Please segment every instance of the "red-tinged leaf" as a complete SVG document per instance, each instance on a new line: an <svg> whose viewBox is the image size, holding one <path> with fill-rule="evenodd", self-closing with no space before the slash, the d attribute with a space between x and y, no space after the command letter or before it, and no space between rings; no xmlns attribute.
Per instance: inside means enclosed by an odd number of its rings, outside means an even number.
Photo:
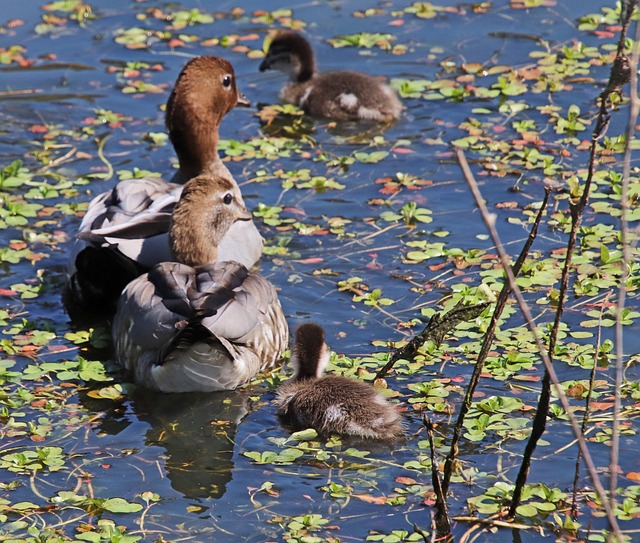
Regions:
<svg viewBox="0 0 640 543"><path fill-rule="evenodd" d="M27 246L26 242L20 241L14 241L9 244L9 247L14 250L21 250L26 248Z"/></svg>
<svg viewBox="0 0 640 543"><path fill-rule="evenodd" d="M47 348L47 352L54 353L60 352L64 352L69 350L69 346L65 345L48 345Z"/></svg>
<svg viewBox="0 0 640 543"><path fill-rule="evenodd" d="M365 494L354 494L353 496L358 499L367 503L377 504L384 505L387 501L386 497L382 496L378 496L378 497Z"/></svg>
<svg viewBox="0 0 640 543"><path fill-rule="evenodd" d="M414 152L413 150L401 147L395 147L394 149L393 147L393 152L400 154L411 154Z"/></svg>
<svg viewBox="0 0 640 543"><path fill-rule="evenodd" d="M238 36L237 40L242 41L254 41L260 39L260 37L257 33L254 33L243 36Z"/></svg>
<svg viewBox="0 0 640 543"><path fill-rule="evenodd" d="M388 195L392 194L396 194L400 192L400 188L397 186L392 185L388 185L380 189L379 190L380 193Z"/></svg>
<svg viewBox="0 0 640 543"><path fill-rule="evenodd" d="M12 19L14 20L10 20L7 24L7 28L14 28L19 26L24 25L24 21L23 21L19 19Z"/></svg>
<svg viewBox="0 0 640 543"><path fill-rule="evenodd" d="M613 402L594 402L592 401L590 405L591 409L595 411L604 411L613 408L614 404Z"/></svg>
<svg viewBox="0 0 640 543"><path fill-rule="evenodd" d="M104 469L110 469L111 467L111 465L109 464L101 464L101 467Z"/></svg>
<svg viewBox="0 0 640 543"><path fill-rule="evenodd" d="M33 263L35 263L45 258L46 258L47 255L43 253L32 253L31 255L27 256L26 257L27 260Z"/></svg>
<svg viewBox="0 0 640 543"><path fill-rule="evenodd" d="M319 263L324 261L324 259L320 257L313 257L309 258L296 261L302 264L314 264Z"/></svg>
<svg viewBox="0 0 640 543"><path fill-rule="evenodd" d="M640 472L630 472L626 474L626 478L633 481L640 482Z"/></svg>
<svg viewBox="0 0 640 543"><path fill-rule="evenodd" d="M541 381L539 376L531 375L516 375L518 376L514 376L514 379L522 381L531 382L537 382Z"/></svg>
<svg viewBox="0 0 640 543"><path fill-rule="evenodd" d="M453 377L449 379L449 381L455 383L459 383L464 382L465 378L461 376L459 377Z"/></svg>
<svg viewBox="0 0 640 543"><path fill-rule="evenodd" d="M508 201L506 202L500 202L496 204L496 207L503 209L514 209L518 207L518 203L513 201Z"/></svg>
<svg viewBox="0 0 640 543"><path fill-rule="evenodd" d="M45 437L40 435L32 435L30 438L32 442L41 442L45 441Z"/></svg>
<svg viewBox="0 0 640 543"><path fill-rule="evenodd" d="M404 20L402 19L396 19L389 22L389 25L394 26L400 26L404 25Z"/></svg>
<svg viewBox="0 0 640 543"><path fill-rule="evenodd" d="M230 49L234 52L245 54L249 52L250 50L251 49L247 46L243 45L237 45L235 46Z"/></svg>
<svg viewBox="0 0 640 543"><path fill-rule="evenodd" d="M436 502L437 501L433 498L425 498L422 503L425 505L430 506L434 506Z"/></svg>
<svg viewBox="0 0 640 543"><path fill-rule="evenodd" d="M45 125L40 124L36 124L29 127L29 131L35 134L48 132L49 128Z"/></svg>
<svg viewBox="0 0 640 543"><path fill-rule="evenodd" d="M457 77L456 76L456 81L460 83L465 85L465 89L469 91L473 90L477 87L471 85L475 80L475 75L471 74L464 74Z"/></svg>
<svg viewBox="0 0 640 543"><path fill-rule="evenodd" d="M606 31L593 31L594 35L599 38L604 39L608 39L616 37L614 36L616 35L612 32Z"/></svg>
<svg viewBox="0 0 640 543"><path fill-rule="evenodd" d="M172 48L182 47L186 44L181 40L176 38L172 38L168 43L169 47Z"/></svg>
<svg viewBox="0 0 640 543"><path fill-rule="evenodd" d="M432 271L438 271L445 267L447 264L446 262L442 262L444 263L432 265L428 266L429 270Z"/></svg>
<svg viewBox="0 0 640 543"><path fill-rule="evenodd" d="M414 485L418 483L415 479L408 477L398 476L400 477L396 477L395 482L399 484L410 485Z"/></svg>

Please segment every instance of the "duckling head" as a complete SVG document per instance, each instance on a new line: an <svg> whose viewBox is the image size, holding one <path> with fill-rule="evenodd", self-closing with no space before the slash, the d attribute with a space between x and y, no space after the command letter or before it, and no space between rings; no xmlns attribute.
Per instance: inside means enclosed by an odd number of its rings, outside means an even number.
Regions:
<svg viewBox="0 0 640 543"><path fill-rule="evenodd" d="M281 71L287 74L291 80L300 83L304 82L312 78L316 70L315 56L312 48L309 42L301 35L293 31L282 31L277 34L270 43L268 53L260 65L259 69L261 72L266 70L273 69Z"/></svg>
<svg viewBox="0 0 640 543"><path fill-rule="evenodd" d="M193 266L203 265L217 260L217 250L221 240L232 225L237 221L247 221L253 219L251 214L244 205L237 186L226 178L212 175L201 175L188 181L183 190L179 201L173 211L169 233L170 246L174 259L178 262Z"/></svg>
<svg viewBox="0 0 640 543"><path fill-rule="evenodd" d="M315 323L308 323L299 326L296 332L294 344L291 353L291 363L295 370L293 380L298 381L308 379L316 379L321 377L328 364L330 355L330 350L326 343L323 328Z"/></svg>

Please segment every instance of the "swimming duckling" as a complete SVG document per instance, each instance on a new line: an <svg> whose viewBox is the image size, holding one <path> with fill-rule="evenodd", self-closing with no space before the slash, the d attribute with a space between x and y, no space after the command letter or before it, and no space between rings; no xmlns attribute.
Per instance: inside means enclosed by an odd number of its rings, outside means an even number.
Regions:
<svg viewBox="0 0 640 543"><path fill-rule="evenodd" d="M291 362L295 370L294 376L277 390L274 402L282 422L296 430L311 428L323 434L335 433L379 440L392 440L400 437L403 432L401 416L395 407L391 404L368 383L340 376L322 376L329 360L330 351L325 342L323 329L315 323L302 324L297 330L291 353Z"/></svg>
<svg viewBox="0 0 640 543"><path fill-rule="evenodd" d="M112 312L123 288L133 279L151 268L155 264L172 259L167 236L172 210L180 196L184 182L202 173L222 176L237 184L218 155L219 125L224 116L237 105L249 105L248 99L237 89L233 68L230 63L218 57L202 56L190 60L182 69L167 103L166 124L170 139L178 156L179 168L171 182L158 178L133 179L119 182L115 188L96 197L91 201L79 228L77 239L69 259L67 298L73 306L96 312ZM218 252L221 259L237 261L250 268L260 258L263 244L260 234L251 219L234 223L220 241ZM236 197L241 204L242 197L238 191Z"/></svg>
<svg viewBox="0 0 640 543"><path fill-rule="evenodd" d="M277 69L289 75L290 80L281 91L280 96L283 101L300 107L308 114L340 120L350 120L367 119L386 122L398 118L402 110L402 104L394 91L381 78L354 71L333 71L320 74L316 72L316 62L313 50L309 42L301 35L292 31L284 31L277 34L270 44L268 52L259 67L260 71L271 69Z"/></svg>
<svg viewBox="0 0 640 543"><path fill-rule="evenodd" d="M229 180L218 176L200 175L187 183L173 212L169 236L174 261L158 264L147 273L133 280L124 290L120 298L112 328L116 359L121 366L132 372L135 382L147 388L164 392L178 392L230 390L246 382L259 372L274 365L288 342L288 329L275 287L259 274L250 272L241 263L219 260L218 245L230 228L239 222L251 220L251 215L242 203L237 185Z"/></svg>

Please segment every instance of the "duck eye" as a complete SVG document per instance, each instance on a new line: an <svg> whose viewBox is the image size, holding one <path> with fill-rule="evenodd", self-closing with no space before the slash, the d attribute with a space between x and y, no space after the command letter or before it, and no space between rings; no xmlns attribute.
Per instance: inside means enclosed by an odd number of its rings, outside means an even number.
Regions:
<svg viewBox="0 0 640 543"><path fill-rule="evenodd" d="M229 75L225 75L222 81L225 88L229 88L231 85L232 81L232 77Z"/></svg>
<svg viewBox="0 0 640 543"><path fill-rule="evenodd" d="M226 205L230 205L233 200L233 196L231 193L227 193L223 198L223 203Z"/></svg>

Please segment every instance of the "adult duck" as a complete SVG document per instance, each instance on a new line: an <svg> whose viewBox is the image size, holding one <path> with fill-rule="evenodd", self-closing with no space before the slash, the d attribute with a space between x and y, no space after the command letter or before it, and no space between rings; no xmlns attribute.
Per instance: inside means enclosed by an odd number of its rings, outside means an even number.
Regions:
<svg viewBox="0 0 640 543"><path fill-rule="evenodd" d="M284 102L296 105L309 114L340 120L370 120L387 122L399 118L403 107L396 94L382 78L354 71L333 71L322 73L317 73L315 54L310 44L305 37L295 31L284 31L277 34L271 42L267 54L259 66L260 71L275 69L288 74L290 80L281 90L280 97Z"/></svg>
<svg viewBox="0 0 640 543"><path fill-rule="evenodd" d="M92 200L82 221L69 259L67 297L71 306L101 313L112 311L123 288L133 279L159 262L171 260L167 234L172 210L180 196L183 183L200 174L220 175L237 184L218 154L219 126L224 116L237 105L250 105L245 96L237 89L234 72L230 63L218 57L202 56L190 60L181 71L167 103L166 122L169 136L178 157L179 167L171 182L158 178L146 178L121 181L112 190L99 195ZM251 219L232 224L219 244L218 251L220 258L239 262L250 268L261 257L262 239ZM237 191L237 200L243 204L241 193Z"/></svg>
<svg viewBox="0 0 640 543"><path fill-rule="evenodd" d="M116 359L120 365L131 372L136 383L146 388L166 392L178 392L228 390L245 383L259 372L273 366L288 343L288 328L274 287L261 275L250 272L240 262L220 261L218 247L231 227L252 218L241 200L237 185L228 179L210 175L200 175L187 183L173 212L169 235L170 245L174 261L159 264L127 285L120 297L112 328Z"/></svg>
<svg viewBox="0 0 640 543"><path fill-rule="evenodd" d="M294 369L294 376L277 389L275 402L279 416L284 424L296 430L312 428L322 434L339 434L379 440L395 440L403 434L402 419L397 409L369 384L358 380L333 375L322 376L329 360L330 351L325 342L323 328L314 323L300 325L297 331L291 353L291 363Z"/></svg>

